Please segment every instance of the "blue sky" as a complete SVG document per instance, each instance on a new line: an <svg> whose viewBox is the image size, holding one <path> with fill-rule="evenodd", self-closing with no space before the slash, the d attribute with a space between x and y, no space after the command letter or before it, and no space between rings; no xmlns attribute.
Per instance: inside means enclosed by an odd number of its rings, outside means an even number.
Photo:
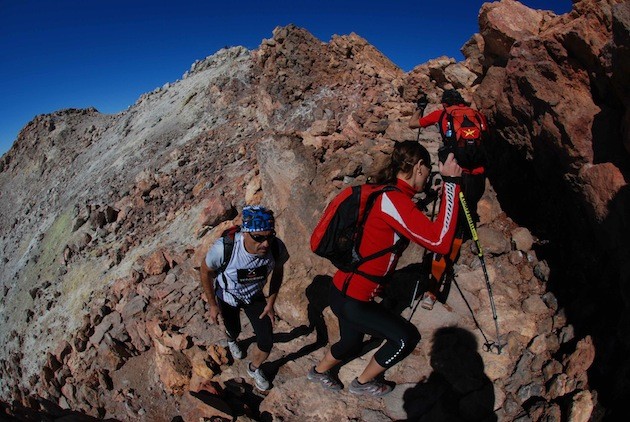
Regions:
<svg viewBox="0 0 630 422"><path fill-rule="evenodd" d="M354 32L366 39L406 72L432 58L445 55L461 60L460 48L478 29L477 15L483 1L471 0L452 0L443 3L449 10L434 6L440 2L402 1L357 1L245 0L226 2L199 0L0 0L0 155L8 151L22 128L36 116L65 108L84 108L92 106L104 113L117 113L132 105L140 95L164 84L179 79L195 60L211 55L225 46L241 45L251 49L256 49L264 38L270 38L275 27L293 23L308 30L322 41L329 41L333 34L343 35ZM570 11L572 0L521 0L529 7L563 13Z"/></svg>

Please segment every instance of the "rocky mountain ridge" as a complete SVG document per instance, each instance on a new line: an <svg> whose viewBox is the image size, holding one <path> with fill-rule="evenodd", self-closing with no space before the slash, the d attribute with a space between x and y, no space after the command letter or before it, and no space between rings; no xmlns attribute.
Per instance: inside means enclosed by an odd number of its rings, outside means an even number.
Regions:
<svg viewBox="0 0 630 422"><path fill-rule="evenodd" d="M213 416L243 420L347 419L352 420L442 420L446 417L511 420L595 420L613 414L627 388L627 331L627 248L621 240L628 234L628 135L621 122L628 122L628 3L576 1L571 13L561 16L529 9L512 0L484 5L480 13L480 31L464 46L465 62L439 57L405 74L358 35L335 37L326 44L294 25L279 29L256 50L229 48L193 65L182 79L141 97L135 105L121 114L106 117L95 110L67 110L39 117L27 125L0 164L2 256L0 398L14 409L33 409L59 416L68 408L88 415L126 420L191 420ZM324 299L332 268L309 251L306 241L325 203L344 185L363 182L379 166L395 141L417 138L407 125L419 87L437 104L442 89L456 87L488 115L495 133L491 182L480 205L480 235L488 261L505 349L501 355L488 354L479 348L493 333L492 316L479 264L466 243L446 305L429 312L417 311L412 318L423 334L420 348L386 375L399 386L388 399L360 401L350 395L323 393L305 379L306 370L323 354L326 341L334 341L335 322ZM232 224L242 204L262 202L278 212L278 230L292 256L278 306L277 344L267 368L275 386L266 397L253 391L241 364L228 359L220 330L207 323L196 270L201 257L223 228ZM391 307L405 313L423 251L419 247L407 252L388 298ZM439 134L425 130L420 139L434 154L439 144ZM349 362L339 374L346 385L363 361ZM606 296L589 301L593 276Z"/></svg>

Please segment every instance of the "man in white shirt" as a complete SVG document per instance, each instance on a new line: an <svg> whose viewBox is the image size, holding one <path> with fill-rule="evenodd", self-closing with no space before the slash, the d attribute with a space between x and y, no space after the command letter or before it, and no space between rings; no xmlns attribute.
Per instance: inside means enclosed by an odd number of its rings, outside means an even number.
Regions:
<svg viewBox="0 0 630 422"><path fill-rule="evenodd" d="M259 206L246 206L243 210L243 222L241 228L232 232L232 237L225 235L218 239L210 249L201 263L201 283L210 307L210 318L213 323L219 323L219 316L223 321L230 351L235 359L240 359L244 355L237 341L241 331L240 310L244 311L251 323L256 337L256 347L252 353L251 361L247 363L248 374L253 378L258 389L265 391L270 388L270 384L260 366L268 357L273 345L273 325L275 316L274 305L283 277L284 265L288 258L288 252L283 242L275 236L275 220L272 210ZM269 279L269 290L266 298L263 292L263 288ZM232 251L227 257L226 251Z"/></svg>

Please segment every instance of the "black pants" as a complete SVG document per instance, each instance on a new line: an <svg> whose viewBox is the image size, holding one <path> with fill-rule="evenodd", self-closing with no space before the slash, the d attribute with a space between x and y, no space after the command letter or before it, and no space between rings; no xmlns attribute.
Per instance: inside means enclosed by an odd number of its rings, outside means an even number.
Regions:
<svg viewBox="0 0 630 422"><path fill-rule="evenodd" d="M240 309L243 309L251 324L256 337L256 342L258 347L262 352L269 353L273 345L273 332L271 320L268 315L261 319L259 317L263 312L266 305L266 298L261 295L254 298L250 304L243 304L236 307L232 306L217 298L218 304L220 307L223 318L228 339L233 341L237 339L241 332Z"/></svg>
<svg viewBox="0 0 630 422"><path fill-rule="evenodd" d="M484 193L486 177L485 173L475 175L468 173L463 173L462 176L461 190L463 193L472 218L475 223L477 223L479 219L477 212L477 205ZM468 228L468 224L463 210L460 208L458 223L459 228Z"/></svg>
<svg viewBox="0 0 630 422"><path fill-rule="evenodd" d="M420 340L420 335L416 327L401 316L390 312L381 305L374 302L362 302L343 295L335 286L331 286L330 295L330 307L339 320L340 334L340 341L331 346L331 354L336 360L341 360L359 352L365 333L374 336L387 340L374 356L376 362L383 367L388 368L399 362L411 353Z"/></svg>

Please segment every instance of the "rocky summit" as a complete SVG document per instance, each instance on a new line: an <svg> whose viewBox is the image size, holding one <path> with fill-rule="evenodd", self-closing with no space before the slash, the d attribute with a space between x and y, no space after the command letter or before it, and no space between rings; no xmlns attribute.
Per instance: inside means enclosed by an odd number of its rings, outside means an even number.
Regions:
<svg viewBox="0 0 630 422"><path fill-rule="evenodd" d="M134 105L117 115L104 115L93 109L68 109L37 117L26 125L0 163L0 416L20 420L217 421L221 420L486 421L593 421L621 419L630 393L630 186L630 2L619 0L574 0L572 12L562 15L529 9L515 0L485 3L479 13L479 29L462 48L463 62L440 56L406 73L355 33L322 42L300 27L280 27L254 51L234 46L194 63L181 79L141 96ZM487 116L493 133L487 141L491 162L485 194L479 204L479 235L495 305L497 327L480 260L472 242L465 241L444 301L430 310L409 308L416 280L426 289L422 247L409 247L382 302L418 326L423 338L412 354L385 374L397 387L385 398L359 398L348 393L347 387L378 346L381 339L366 337L362 354L340 368L339 378L347 388L336 394L308 381L305 375L337 338L338 326L326 300L334 267L310 251L308 239L325 205L345 186L363 183L380 168L395 143L419 136L407 126L420 90L429 94L428 112L438 107L442 91L454 87ZM199 280L199 262L224 229L239 222L239 212L245 204L263 204L276 211L278 234L291 254L278 300L274 350L264 368L273 385L264 395L255 388L243 361L231 359L221 328L210 323ZM421 131L418 139L435 157L442 138L435 129ZM252 348L252 329L244 318L244 348Z"/></svg>

